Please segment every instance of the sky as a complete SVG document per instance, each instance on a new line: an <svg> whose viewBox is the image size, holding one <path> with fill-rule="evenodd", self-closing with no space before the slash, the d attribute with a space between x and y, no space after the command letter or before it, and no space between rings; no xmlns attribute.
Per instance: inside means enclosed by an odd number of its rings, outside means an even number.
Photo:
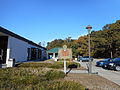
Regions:
<svg viewBox="0 0 120 90"><path fill-rule="evenodd" d="M120 0L0 0L0 12L1 10L0 17L0 26L5 28L19 35L24 37L37 43L46 41L46 43L51 41L55 39L64 39L68 37L73 37L71 38L76 39L79 37L87 34L86 26L89 25L93 26L92 30L101 30L103 26L105 26L107 24L113 23L117 20L120 20Z"/></svg>

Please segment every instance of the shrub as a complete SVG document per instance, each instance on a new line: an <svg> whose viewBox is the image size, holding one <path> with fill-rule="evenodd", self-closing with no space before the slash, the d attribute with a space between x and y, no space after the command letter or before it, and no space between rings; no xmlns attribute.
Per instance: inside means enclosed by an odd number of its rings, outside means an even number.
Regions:
<svg viewBox="0 0 120 90"><path fill-rule="evenodd" d="M0 76L0 89L2 90L1 88L10 88L6 90L11 90L11 88L15 88L19 86L22 87L26 86L27 85L33 85L37 84L42 81L46 81L45 74L47 71L42 72L44 71L43 70L36 68L7 68L3 69L0 69L0 74L1 72Z"/></svg>
<svg viewBox="0 0 120 90"><path fill-rule="evenodd" d="M36 68L41 67L48 67L52 65L52 63L46 63L34 62L31 62L27 63L23 63L17 66L20 67L32 67Z"/></svg>
<svg viewBox="0 0 120 90"><path fill-rule="evenodd" d="M78 65L76 66L80 67L80 64L75 62L67 62L67 67L70 65Z"/></svg>
<svg viewBox="0 0 120 90"><path fill-rule="evenodd" d="M37 84L33 86L28 86L27 89L30 90L35 90L33 89L38 90L85 90L85 87L77 83L70 81L51 81L47 82L44 82Z"/></svg>
<svg viewBox="0 0 120 90"><path fill-rule="evenodd" d="M64 72L52 70L48 71L45 75L46 79L49 80L53 80L58 79L66 77L65 76Z"/></svg>
<svg viewBox="0 0 120 90"><path fill-rule="evenodd" d="M58 62L50 63L46 63L34 62L35 63L31 62L27 63L23 63L17 66L20 67L27 67L38 68L42 68L40 67L45 68L49 68L58 69L62 69L64 66L64 62L60 61L56 61ZM69 65L73 65L73 64L80 67L80 64L73 62L67 62L67 68Z"/></svg>
<svg viewBox="0 0 120 90"><path fill-rule="evenodd" d="M58 61L64 61L64 59L58 59ZM71 61L71 59L66 59L66 61Z"/></svg>
<svg viewBox="0 0 120 90"><path fill-rule="evenodd" d="M85 90L84 86L81 85L72 81L55 81L48 84L49 86L48 87L47 89L50 90ZM51 85L49 85L49 84L50 84Z"/></svg>
<svg viewBox="0 0 120 90"><path fill-rule="evenodd" d="M64 78L65 74L62 72L54 70L50 70L50 72L48 68L48 70L39 68L6 68L4 69L0 69L0 90L6 89L9 90L13 89L11 90L16 90L17 87L17 89L19 88L23 88L28 86L32 86L38 84L40 84L42 81L43 83L48 81L57 79Z"/></svg>
<svg viewBox="0 0 120 90"><path fill-rule="evenodd" d="M62 69L64 66L64 62L58 62L60 61L56 62L53 64L49 66L49 68L60 69ZM67 67L70 65L77 65L75 66L80 67L80 64L73 62L67 62Z"/></svg>
<svg viewBox="0 0 120 90"><path fill-rule="evenodd" d="M76 83L69 81L60 81L60 79L65 77L65 76L64 72L59 71L55 70L52 70L47 67L49 67L57 69L59 68L63 68L63 62L55 62L54 64L50 63L43 63L35 62L33 63L24 63L15 68L10 68L0 69L0 90L83 90L84 87L77 83ZM78 63L69 62L68 61L67 66L72 64L76 64ZM58 80L59 78L59 82Z"/></svg>
<svg viewBox="0 0 120 90"><path fill-rule="evenodd" d="M64 67L64 66L63 62L54 62L54 64L50 65L48 68L60 69Z"/></svg>

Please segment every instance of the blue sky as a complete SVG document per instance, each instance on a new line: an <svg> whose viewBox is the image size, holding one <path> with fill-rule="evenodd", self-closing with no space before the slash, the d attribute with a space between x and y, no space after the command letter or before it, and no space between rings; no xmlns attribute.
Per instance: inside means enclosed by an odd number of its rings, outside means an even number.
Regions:
<svg viewBox="0 0 120 90"><path fill-rule="evenodd" d="M64 39L69 36L75 39L77 39L79 36L87 34L87 30L84 28L88 25L90 25L94 28L91 30L101 30L104 25L115 22L115 21L120 19L120 0L0 0L0 12L1 10L0 17L0 26L1 26L18 34L37 43L45 41L46 42L51 41L55 39L60 39L58 38Z"/></svg>

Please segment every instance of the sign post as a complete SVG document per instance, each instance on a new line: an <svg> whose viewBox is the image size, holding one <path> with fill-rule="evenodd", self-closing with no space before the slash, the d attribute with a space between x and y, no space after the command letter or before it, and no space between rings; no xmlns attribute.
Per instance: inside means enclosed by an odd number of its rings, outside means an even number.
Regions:
<svg viewBox="0 0 120 90"><path fill-rule="evenodd" d="M65 75L67 70L66 69L66 59L64 57L64 71ZM65 45L63 45L64 52L66 52L67 48L67 46Z"/></svg>
<svg viewBox="0 0 120 90"><path fill-rule="evenodd" d="M64 58L64 71L65 75L67 71L66 68L66 60Z"/></svg>
<svg viewBox="0 0 120 90"><path fill-rule="evenodd" d="M72 59L72 49L66 47L68 46L64 45L63 44L63 48L58 51L58 57L59 59L63 59L64 61L64 73L66 74L67 69L66 71L67 68L67 66L66 63L67 65L66 59Z"/></svg>

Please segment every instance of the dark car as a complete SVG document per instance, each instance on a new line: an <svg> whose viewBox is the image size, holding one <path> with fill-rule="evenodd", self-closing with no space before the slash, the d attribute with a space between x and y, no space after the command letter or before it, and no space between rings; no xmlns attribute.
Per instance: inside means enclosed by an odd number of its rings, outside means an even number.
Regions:
<svg viewBox="0 0 120 90"><path fill-rule="evenodd" d="M82 56L84 57L80 57L79 60L80 61L84 62L88 62L89 60L89 56ZM91 56L90 55L90 60L93 61L93 57Z"/></svg>
<svg viewBox="0 0 120 90"><path fill-rule="evenodd" d="M104 59L96 62L96 66L100 67L104 67L103 66L113 60L110 58L106 58L108 59Z"/></svg>
<svg viewBox="0 0 120 90"><path fill-rule="evenodd" d="M104 64L103 68L112 69L118 71L120 71L120 58L116 58L114 59L108 63Z"/></svg>

